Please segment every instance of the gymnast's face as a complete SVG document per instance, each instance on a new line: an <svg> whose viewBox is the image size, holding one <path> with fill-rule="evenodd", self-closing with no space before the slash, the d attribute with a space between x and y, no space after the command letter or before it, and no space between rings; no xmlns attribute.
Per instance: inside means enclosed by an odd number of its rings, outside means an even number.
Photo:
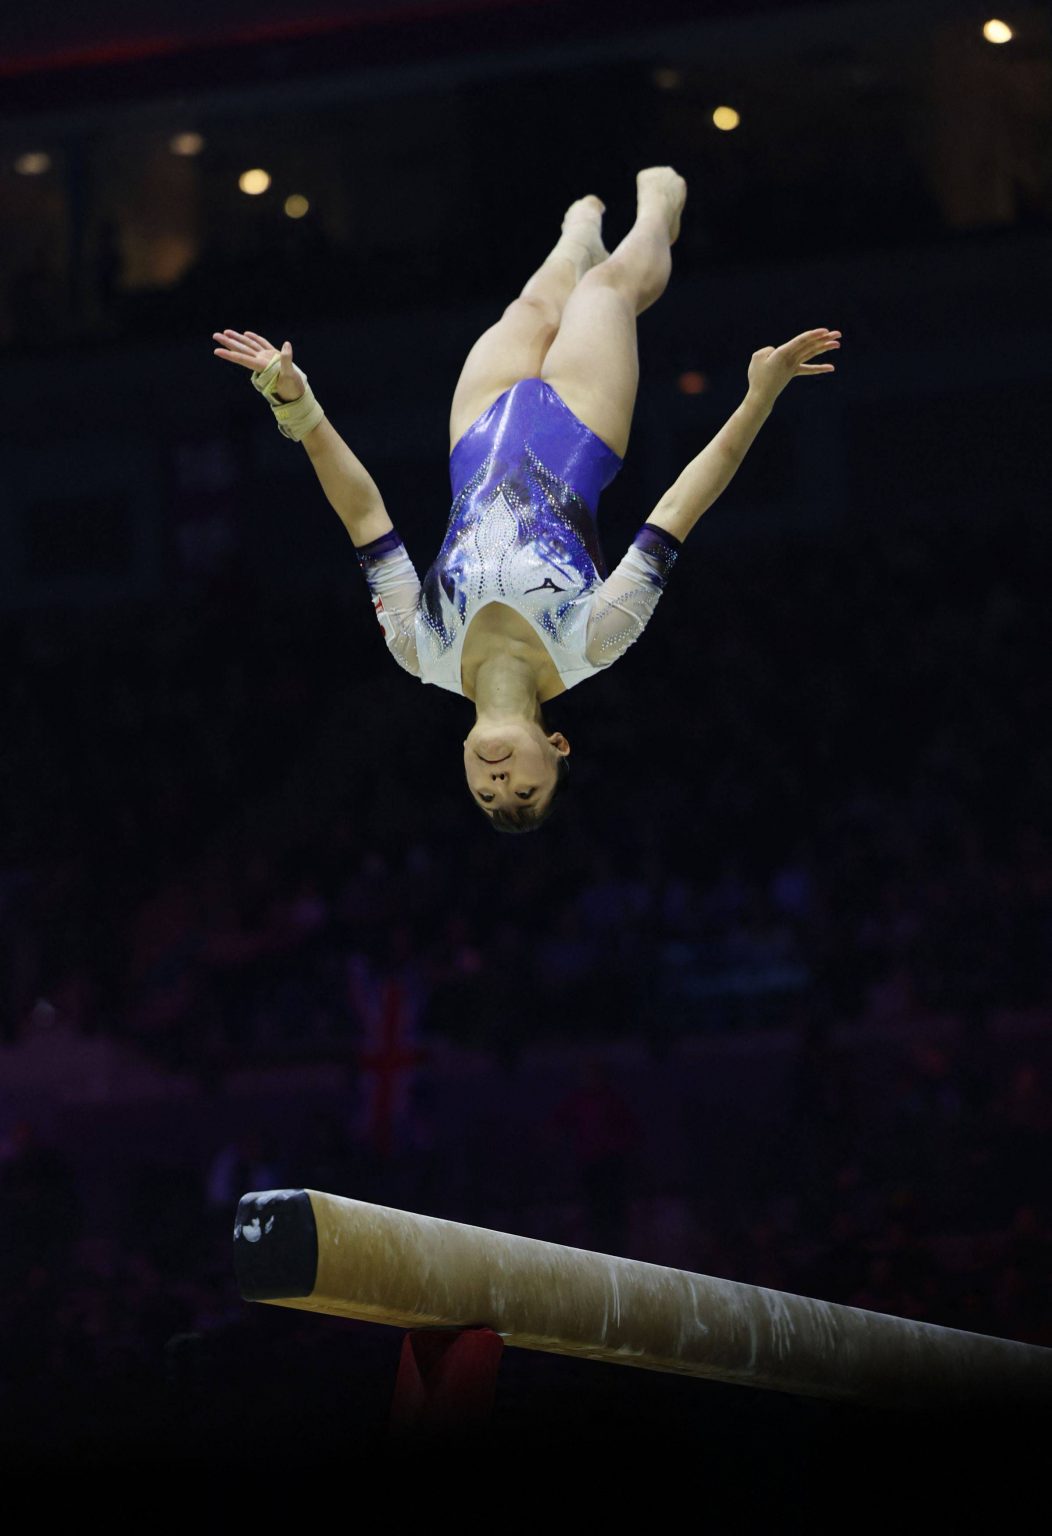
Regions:
<svg viewBox="0 0 1052 1536"><path fill-rule="evenodd" d="M513 812L527 806L544 808L555 786L559 760L570 753L569 744L559 731L547 734L537 722L502 721L497 725L477 721L464 743L465 774L472 797L488 816L496 810Z"/></svg>

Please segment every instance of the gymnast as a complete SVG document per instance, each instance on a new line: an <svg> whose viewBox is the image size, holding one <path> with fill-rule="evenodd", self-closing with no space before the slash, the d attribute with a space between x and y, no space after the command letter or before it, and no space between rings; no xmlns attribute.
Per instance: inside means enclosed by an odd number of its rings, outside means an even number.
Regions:
<svg viewBox="0 0 1052 1536"><path fill-rule="evenodd" d="M832 363L811 360L840 346L840 332L819 328L752 354L746 398L662 497L616 569L607 576L597 532L597 499L621 467L628 442L638 380L636 317L656 301L667 285L686 192L685 180L668 166L638 173L636 224L610 255L601 241L602 203L594 194L570 205L556 247L499 319L471 348L454 392L450 422L452 510L439 554L421 584L374 481L322 412L287 340L279 350L256 332L214 332L216 357L248 368L286 437L302 442L326 495L351 535L388 648L406 672L473 701L477 717L464 742L464 773L473 799L498 831L533 831L548 817L568 771L569 742L543 720L542 705L617 660L641 633L656 606L684 538L728 484L783 388L796 376L832 372Z"/></svg>

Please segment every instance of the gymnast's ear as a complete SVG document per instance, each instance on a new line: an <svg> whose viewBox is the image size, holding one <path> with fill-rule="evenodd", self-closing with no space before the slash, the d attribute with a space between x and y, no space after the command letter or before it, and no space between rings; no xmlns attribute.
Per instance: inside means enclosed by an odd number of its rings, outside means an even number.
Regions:
<svg viewBox="0 0 1052 1536"><path fill-rule="evenodd" d="M558 731L554 731L547 735L547 739L550 743L561 756L565 757L569 756L571 749L570 744L562 733Z"/></svg>

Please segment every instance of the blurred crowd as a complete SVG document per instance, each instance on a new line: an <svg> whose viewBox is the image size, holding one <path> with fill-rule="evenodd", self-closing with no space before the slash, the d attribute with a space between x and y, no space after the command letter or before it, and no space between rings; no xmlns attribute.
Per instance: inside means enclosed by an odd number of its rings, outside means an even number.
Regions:
<svg viewBox="0 0 1052 1536"><path fill-rule="evenodd" d="M245 1187L312 1184L881 1310L1048 1343L1052 1237L1043 1178L1052 1145L1046 1027L1052 996L1052 675L1043 576L1050 552L1048 526L890 521L821 542L792 538L687 552L646 639L615 671L551 709L576 748L566 803L536 837L501 840L482 824L458 777L455 722L434 750L435 703L394 669L346 596L317 598L309 616L230 583L192 610L51 627L11 627L2 765L8 856L0 876L6 1048L15 1052L58 1018L69 1037L116 1039L214 1096L235 1071L322 1061L361 1070L399 1055L406 1092L384 1131L341 1110L291 1143L229 1137L216 1097L210 1163L178 1154L148 1169L102 1235L85 1216L76 1158L27 1125L8 1125L0 1172L8 1381L31 1395L41 1364L75 1396L89 1378L125 1382L230 1348L251 1329L226 1273L230 1204ZM648 1156L654 1129L626 1075L602 1065L611 1048L635 1044L660 1063L693 1040L789 1041L792 1086L768 1127L724 1108L734 1158L714 1173L711 1128L692 1099L698 1069L676 1069L663 1112L688 1127L667 1163ZM476 1091L529 1126L513 1167L494 1146L469 1156L435 1105L443 1083L427 1056L437 1045L474 1052L485 1064ZM532 1120L519 1062L547 1042L578 1062L581 1077ZM885 1042L890 1071L871 1082L843 1032ZM393 746L402 735L414 784L426 767L426 794L406 787ZM383 752L362 723L382 698Z"/></svg>
<svg viewBox="0 0 1052 1536"><path fill-rule="evenodd" d="M1039 525L907 524L902 520L837 538L722 550L697 534L646 637L612 673L550 706L573 746L571 786L552 826L509 849L483 829L460 778L457 745L468 711L398 673L379 646L350 560L350 593L282 607L234 586L195 610L120 619L12 629L4 683L10 730L0 763L7 855L0 877L5 1038L17 1039L42 997L82 1031L132 1037L166 1061L195 1070L251 1048L255 1056L336 1047L361 1033L369 985L400 977L427 1031L512 1052L539 1037L663 1035L787 1024L822 999L841 1021L1046 1007L1052 991L1052 679L1042 579L1050 539Z"/></svg>

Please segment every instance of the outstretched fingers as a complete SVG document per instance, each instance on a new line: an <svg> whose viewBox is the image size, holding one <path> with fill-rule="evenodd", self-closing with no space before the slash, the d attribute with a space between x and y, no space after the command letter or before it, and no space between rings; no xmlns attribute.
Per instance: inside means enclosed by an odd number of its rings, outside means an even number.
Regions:
<svg viewBox="0 0 1052 1536"><path fill-rule="evenodd" d="M249 339L247 335L230 329L219 332L213 333L214 337L225 344L228 348L245 352L253 352L257 350L256 344Z"/></svg>
<svg viewBox="0 0 1052 1536"><path fill-rule="evenodd" d="M277 349L253 333L240 333L235 330L229 329L213 333L213 340L220 344L214 350L214 355L257 371L265 368Z"/></svg>
<svg viewBox="0 0 1052 1536"><path fill-rule="evenodd" d="M787 361L791 363L795 376L835 371L833 363L812 364L812 359L832 350L840 349L841 332L819 328L794 337L786 346Z"/></svg>
<svg viewBox="0 0 1052 1536"><path fill-rule="evenodd" d="M790 355L802 358L815 355L820 351L840 345L841 333L822 328L800 334L784 344L784 350Z"/></svg>
<svg viewBox="0 0 1052 1536"><path fill-rule="evenodd" d="M255 354L255 347L251 345L239 333L227 330L213 333L213 340L219 344L218 350L222 350L228 356L236 360L246 360Z"/></svg>
<svg viewBox="0 0 1052 1536"><path fill-rule="evenodd" d="M243 354L221 347L213 348L214 355L225 360L240 364L254 370L256 366L255 361Z"/></svg>

